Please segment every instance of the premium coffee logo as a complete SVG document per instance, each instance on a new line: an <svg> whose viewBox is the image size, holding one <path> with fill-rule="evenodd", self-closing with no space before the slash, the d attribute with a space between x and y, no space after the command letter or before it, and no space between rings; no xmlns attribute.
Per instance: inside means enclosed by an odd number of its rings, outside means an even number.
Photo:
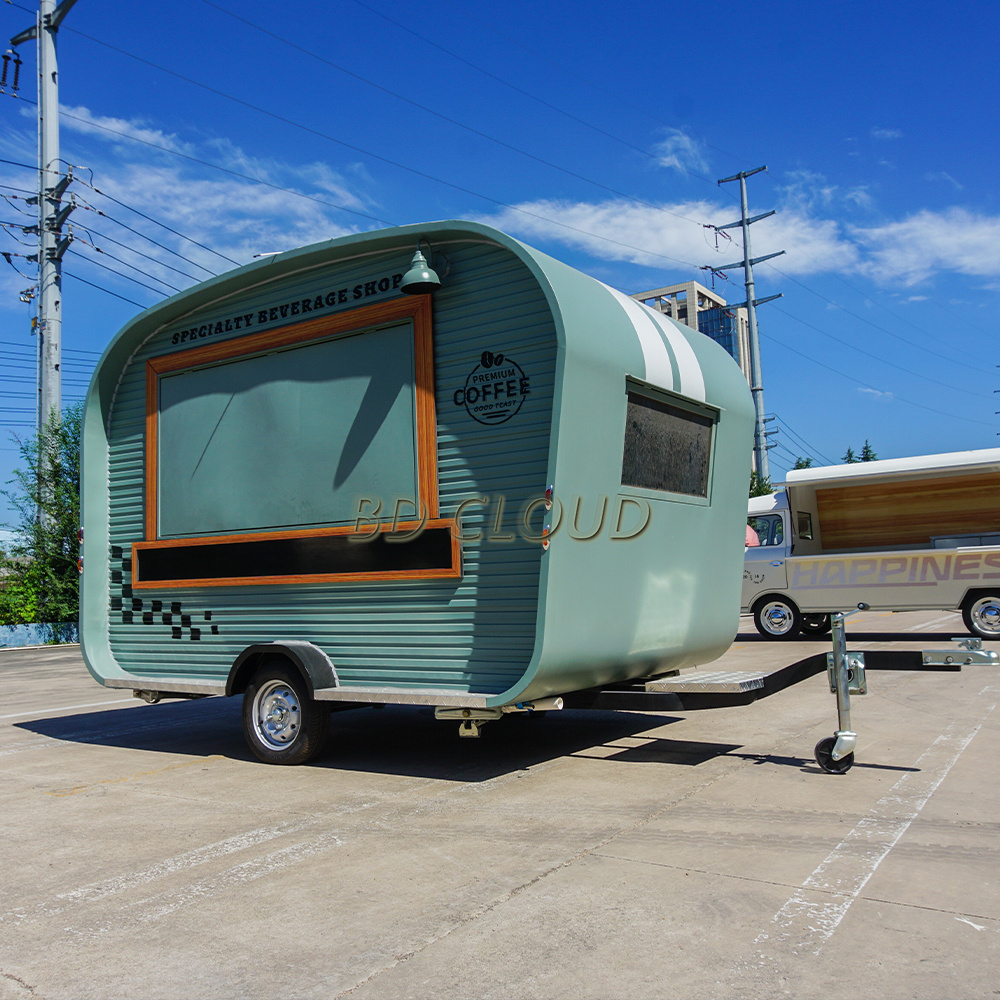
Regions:
<svg viewBox="0 0 1000 1000"><path fill-rule="evenodd" d="M467 377L464 388L456 390L453 398L456 406L463 406L474 419L483 424L497 424L505 422L517 413L530 393L530 381L518 364L503 354L483 351L480 362Z"/></svg>

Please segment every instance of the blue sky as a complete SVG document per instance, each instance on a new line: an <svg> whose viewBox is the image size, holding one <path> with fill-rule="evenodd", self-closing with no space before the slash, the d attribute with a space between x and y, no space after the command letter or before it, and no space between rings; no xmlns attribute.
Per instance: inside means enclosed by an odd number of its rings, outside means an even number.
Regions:
<svg viewBox="0 0 1000 1000"><path fill-rule="evenodd" d="M755 257L784 249L786 255L756 267L757 296L785 295L759 310L766 408L781 429L770 458L776 482L801 454L827 465L869 440L880 458L998 446L1000 209L995 181L998 109L993 64L1000 12L995 4L839 3L626 4L502 2L478 7L448 0L419 4L390 0L342 0L289 7L271 0L173 0L168 5L79 0L58 32L62 157L75 166L73 243L64 261L65 401L82 396L88 371L110 338L141 307L261 253L389 225L453 218L486 221L628 293L692 279L713 283L704 267L741 259L742 247L706 229L738 218L738 186L717 179L767 164L749 183L751 213L778 210L750 230ZM30 434L33 415L31 307L18 297L35 282L31 263L0 261L0 482L18 462L10 434ZM23 45L19 96L0 95L0 251L31 254L18 225L29 225L36 150L34 43ZM34 22L31 1L0 5L0 30L5 40ZM741 269L714 284L730 302L744 298Z"/></svg>

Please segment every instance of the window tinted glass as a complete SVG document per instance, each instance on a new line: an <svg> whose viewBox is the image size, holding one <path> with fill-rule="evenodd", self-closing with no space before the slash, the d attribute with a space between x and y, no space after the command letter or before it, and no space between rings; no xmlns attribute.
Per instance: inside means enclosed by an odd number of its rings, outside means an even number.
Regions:
<svg viewBox="0 0 1000 1000"><path fill-rule="evenodd" d="M707 498L713 420L708 417L629 391L622 476L622 485L644 489L657 490Z"/></svg>
<svg viewBox="0 0 1000 1000"><path fill-rule="evenodd" d="M759 539L759 544L763 546L780 545L783 541L783 522L780 515L764 515L752 516L748 518L748 525L756 534Z"/></svg>

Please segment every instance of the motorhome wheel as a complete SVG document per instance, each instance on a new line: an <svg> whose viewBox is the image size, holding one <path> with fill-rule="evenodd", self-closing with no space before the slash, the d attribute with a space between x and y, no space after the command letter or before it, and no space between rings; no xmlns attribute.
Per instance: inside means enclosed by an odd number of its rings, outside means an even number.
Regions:
<svg viewBox="0 0 1000 1000"><path fill-rule="evenodd" d="M802 622L802 616L795 604L786 598L771 595L760 599L754 606L753 611L755 626L759 634L772 639L792 639L799 633Z"/></svg>
<svg viewBox="0 0 1000 1000"><path fill-rule="evenodd" d="M279 662L271 662L260 666L243 695L243 726L245 738L256 757L266 763L285 764L299 764L307 760L322 747L328 734L330 713L326 706L319 705L310 698L304 681L293 669Z"/></svg>
<svg viewBox="0 0 1000 1000"><path fill-rule="evenodd" d="M1000 639L1000 593L980 593L969 596L963 606L962 612L965 625L971 633L985 639Z"/></svg>
<svg viewBox="0 0 1000 1000"><path fill-rule="evenodd" d="M815 614L803 614L800 627L802 632L809 634L824 634L830 632L832 627L831 614L813 613Z"/></svg>

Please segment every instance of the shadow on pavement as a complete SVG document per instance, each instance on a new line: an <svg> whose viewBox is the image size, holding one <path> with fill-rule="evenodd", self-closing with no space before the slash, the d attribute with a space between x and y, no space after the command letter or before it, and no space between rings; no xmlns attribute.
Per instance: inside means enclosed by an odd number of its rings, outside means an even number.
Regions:
<svg viewBox="0 0 1000 1000"><path fill-rule="evenodd" d="M457 723L434 720L431 709L393 706L382 709L361 708L333 713L330 741L324 751L304 766L469 782L484 781L569 755L623 762L645 762L692 766L732 752L739 745L692 742L640 735L682 719L676 717L628 712L570 711L507 716L484 727L481 739L460 739ZM168 701L154 705L21 722L16 728L57 740L79 744L206 757L218 755L259 765L244 742L239 699L210 698L193 701ZM633 738L641 741L636 745L619 745Z"/></svg>
<svg viewBox="0 0 1000 1000"><path fill-rule="evenodd" d="M866 643L879 642L903 642L919 644L923 647L940 643L950 644L956 639L968 639L973 637L964 633L960 626L957 631L912 633L853 631L848 626L847 633L848 648L862 648ZM754 631L739 631L734 641L741 643L762 643L780 647L800 644L817 645L832 648L830 633L809 635L801 633L791 640L774 640L761 635Z"/></svg>

